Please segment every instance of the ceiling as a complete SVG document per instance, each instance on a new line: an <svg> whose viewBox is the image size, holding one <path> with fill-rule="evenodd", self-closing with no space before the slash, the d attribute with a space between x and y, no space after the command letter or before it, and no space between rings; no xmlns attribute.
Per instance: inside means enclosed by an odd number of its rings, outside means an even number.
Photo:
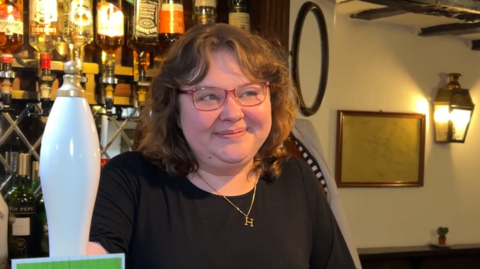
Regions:
<svg viewBox="0 0 480 269"><path fill-rule="evenodd" d="M412 6L404 6L397 4L402 2L402 0L390 0L390 2L396 2L393 6L389 6L370 3L372 2L389 3L381 0L364 1L356 0L337 0L336 10L336 14L348 16L353 19L373 21L377 23L383 23L407 26L415 30L418 34L423 33L426 37L437 35L453 35L464 40L475 41L471 43L476 45L478 39L478 46L470 48L476 50L480 50L480 10L462 8L455 9L452 13L450 9L446 10L445 6L439 8L433 4L428 7L430 11L424 12L420 10L413 9L416 13L411 13ZM464 0L467 2L480 6L480 1ZM433 2L433 1L404 1L408 5L412 2L420 3L421 2ZM451 0L450 2L457 4L463 0ZM468 19L468 22L462 19L452 18L451 17L459 17ZM448 0L435 0L434 2L448 2ZM474 17L461 17L466 14ZM463 13L458 16L457 10ZM435 15L426 15L428 13Z"/></svg>

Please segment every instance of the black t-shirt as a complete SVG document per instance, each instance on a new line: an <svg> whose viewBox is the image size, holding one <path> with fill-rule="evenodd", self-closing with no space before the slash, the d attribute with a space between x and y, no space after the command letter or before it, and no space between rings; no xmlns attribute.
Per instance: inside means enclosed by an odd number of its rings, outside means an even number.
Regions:
<svg viewBox="0 0 480 269"><path fill-rule="evenodd" d="M184 268L233 269L306 268L351 269L355 268L353 261L333 214L318 184L316 177L306 163L294 158L289 159L284 165L281 176L274 183L268 183L264 180L259 180L254 204L250 214L254 221L254 227L245 226L245 217L240 213L221 196L211 194L195 186L186 178L172 178L163 170L149 162L139 152L130 152L121 154L110 160L102 170L99 188L94 210L89 241L100 243L109 253L126 253L126 269L180 269ZM246 194L228 198L243 211L247 212L252 199L253 190Z"/></svg>

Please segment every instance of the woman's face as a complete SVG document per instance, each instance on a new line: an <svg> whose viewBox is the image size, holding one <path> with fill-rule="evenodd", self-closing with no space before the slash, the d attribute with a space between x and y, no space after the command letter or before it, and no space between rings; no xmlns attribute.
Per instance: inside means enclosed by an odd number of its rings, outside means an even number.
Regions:
<svg viewBox="0 0 480 269"><path fill-rule="evenodd" d="M240 105L236 100L233 93L228 93L222 106L216 110L210 111L201 111L196 108L191 95L185 94L180 94L179 102L180 118L179 126L182 130L187 141L202 169L210 168L218 169L218 173L225 169L236 168L240 165L246 165L250 163L268 136L272 125L270 96L267 88L265 100L260 105L247 107ZM229 90L251 82L243 73L234 54L228 51L219 51L212 54L209 71L205 79L196 85L182 87L183 90L197 89L201 87L214 87Z"/></svg>

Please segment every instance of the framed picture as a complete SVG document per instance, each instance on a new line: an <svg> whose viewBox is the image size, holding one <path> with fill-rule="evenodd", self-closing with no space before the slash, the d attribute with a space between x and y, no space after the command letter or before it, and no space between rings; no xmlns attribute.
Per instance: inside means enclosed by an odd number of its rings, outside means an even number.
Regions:
<svg viewBox="0 0 480 269"><path fill-rule="evenodd" d="M423 186L424 168L425 134L425 114L358 111L339 110L337 114L337 130L335 176L338 187L400 187Z"/></svg>

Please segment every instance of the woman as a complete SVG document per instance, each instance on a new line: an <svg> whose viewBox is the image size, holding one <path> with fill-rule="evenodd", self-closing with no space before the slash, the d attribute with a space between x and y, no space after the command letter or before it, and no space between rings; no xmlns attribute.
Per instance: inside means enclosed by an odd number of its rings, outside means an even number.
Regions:
<svg viewBox="0 0 480 269"><path fill-rule="evenodd" d="M225 24L193 27L169 51L159 76L155 79L145 111L152 111L141 116L145 135L137 152L124 153L110 160L103 169L92 222L89 249L90 254L126 253L126 268L297 268L354 268L351 257L330 209L309 166L295 158L289 158L280 148L281 144L289 135L297 108L296 99L284 58L268 42L257 36Z"/></svg>

